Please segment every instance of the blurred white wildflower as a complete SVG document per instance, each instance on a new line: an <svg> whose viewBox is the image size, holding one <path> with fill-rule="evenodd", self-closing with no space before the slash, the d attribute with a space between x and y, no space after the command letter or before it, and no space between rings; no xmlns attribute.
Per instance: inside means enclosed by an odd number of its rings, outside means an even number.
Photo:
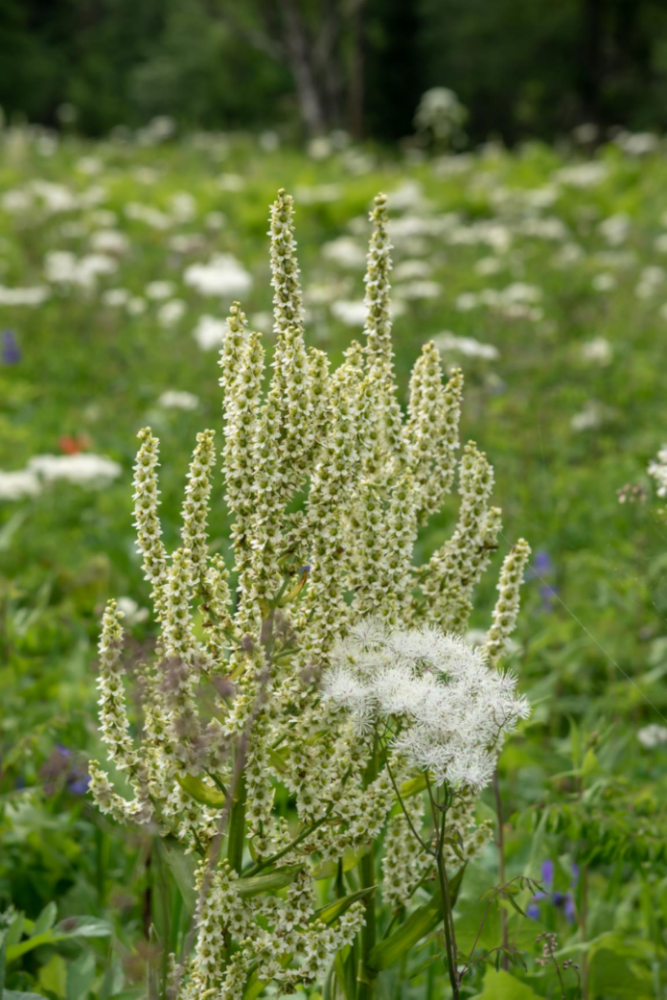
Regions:
<svg viewBox="0 0 667 1000"><path fill-rule="evenodd" d="M483 276L488 276L498 274L504 269L505 265L504 261L497 257L487 256L476 261L474 268L477 273Z"/></svg>
<svg viewBox="0 0 667 1000"><path fill-rule="evenodd" d="M579 263L585 255L583 248L579 245L573 242L569 242L562 245L554 255L552 259L553 266L561 269L565 269Z"/></svg>
<svg viewBox="0 0 667 1000"><path fill-rule="evenodd" d="M177 324L184 317L187 307L186 302L181 299L172 299L163 303L159 309L157 315L158 321L162 327L168 328Z"/></svg>
<svg viewBox="0 0 667 1000"><path fill-rule="evenodd" d="M176 192L169 198L169 206L172 217L179 222L187 222L196 217L197 211L197 203L195 198L188 192Z"/></svg>
<svg viewBox="0 0 667 1000"><path fill-rule="evenodd" d="M364 301L360 300L336 300L331 303L330 308L332 315L346 326L354 327L363 326L366 321L366 305ZM405 306L399 299L395 299L391 305L390 311L392 317L397 317L401 315L405 312Z"/></svg>
<svg viewBox="0 0 667 1000"><path fill-rule="evenodd" d="M496 360L500 357L500 353L494 345L483 343L471 337L458 336L449 331L445 331L432 338L439 351L444 352L456 352L468 357L474 357L489 360Z"/></svg>
<svg viewBox="0 0 667 1000"><path fill-rule="evenodd" d="M595 275L591 283L594 290L601 292L605 292L610 291L616 287L617 281L616 276L608 272L602 272L602 273Z"/></svg>
<svg viewBox="0 0 667 1000"><path fill-rule="evenodd" d="M118 220L117 212L107 209L98 209L92 213L91 212L90 221L96 226L98 226L103 229L111 229L117 226Z"/></svg>
<svg viewBox="0 0 667 1000"><path fill-rule="evenodd" d="M124 212L127 218L136 221L142 222L158 230L163 230L167 229L172 225L172 221L169 216L155 207L136 202L129 202L124 207Z"/></svg>
<svg viewBox="0 0 667 1000"><path fill-rule="evenodd" d="M11 213L22 214L30 210L33 204L33 200L29 192L21 188L10 189L4 192L0 201L1 207L7 212Z"/></svg>
<svg viewBox="0 0 667 1000"><path fill-rule="evenodd" d="M660 142L659 136L653 133L645 132L632 133L621 129L614 137L614 141L627 155L641 157L654 152L659 148Z"/></svg>
<svg viewBox="0 0 667 1000"><path fill-rule="evenodd" d="M254 313L250 318L251 328L267 335L271 335L273 328L273 314L268 311Z"/></svg>
<svg viewBox="0 0 667 1000"><path fill-rule="evenodd" d="M295 191L295 195L304 205L331 203L339 200L345 195L345 188L340 184L330 183L321 185L307 186L298 186Z"/></svg>
<svg viewBox="0 0 667 1000"><path fill-rule="evenodd" d="M31 496L36 496L41 490L41 484L35 473L28 470L6 471L0 469L0 500L19 500Z"/></svg>
<svg viewBox="0 0 667 1000"><path fill-rule="evenodd" d="M575 188L585 188L597 186L607 178L609 171L606 162L592 161L562 168L556 172L554 179L558 182Z"/></svg>
<svg viewBox="0 0 667 1000"><path fill-rule="evenodd" d="M86 485L94 487L104 485L121 475L122 469L118 463L106 457L84 452L71 455L41 455L35 456L29 460L27 469L41 477L48 482L59 480L64 480L81 485Z"/></svg>
<svg viewBox="0 0 667 1000"><path fill-rule="evenodd" d="M183 277L184 283L204 295L233 296L246 294L252 286L252 278L249 272L230 254L222 254L212 258L207 264L199 263L190 265L186 270Z"/></svg>
<svg viewBox="0 0 667 1000"><path fill-rule="evenodd" d="M308 156L312 159L317 161L324 160L333 154L333 145L329 137L325 136L321 136L311 139L308 143L306 149Z"/></svg>
<svg viewBox="0 0 667 1000"><path fill-rule="evenodd" d="M44 286L24 287L8 287L0 286L0 305L17 306L26 306L30 307L40 305L50 297L50 290Z"/></svg>
<svg viewBox="0 0 667 1000"><path fill-rule="evenodd" d="M136 141L141 146L152 146L160 144L173 135L176 129L176 123L172 117L165 115L155 116L146 126L136 131Z"/></svg>
<svg viewBox="0 0 667 1000"><path fill-rule="evenodd" d="M80 158L75 165L75 170L88 176L94 176L102 172L104 165L100 159L90 156L86 156Z"/></svg>
<svg viewBox="0 0 667 1000"><path fill-rule="evenodd" d="M130 246L129 241L125 234L117 230L109 229L103 229L91 234L90 239L90 245L92 250L98 253L106 254L119 255L126 253Z"/></svg>
<svg viewBox="0 0 667 1000"><path fill-rule="evenodd" d="M667 744L667 727L656 724L651 724L638 730L637 737L642 746L648 749L652 749L660 745Z"/></svg>
<svg viewBox="0 0 667 1000"><path fill-rule="evenodd" d="M204 222L207 228L214 230L218 230L224 227L227 220L225 214L219 211L212 211L206 215Z"/></svg>
<svg viewBox="0 0 667 1000"><path fill-rule="evenodd" d="M542 299L542 292L539 287L521 282L515 282L503 289L484 289L476 293L462 293L456 298L455 303L456 309L463 312L472 310L480 306L487 306L507 318L512 319L525 319L537 321L543 318L543 312L540 304Z"/></svg>
<svg viewBox="0 0 667 1000"><path fill-rule="evenodd" d="M275 152L280 146L280 137L278 133L273 130L265 130L258 135L257 140L259 147L265 152Z"/></svg>
<svg viewBox="0 0 667 1000"><path fill-rule="evenodd" d="M348 326L363 326L366 318L366 306L363 300L352 301L338 300L331 303L331 311L334 317L343 323Z"/></svg>
<svg viewBox="0 0 667 1000"><path fill-rule="evenodd" d="M129 626L141 623L148 620L149 612L147 608L139 606L137 602L131 597L125 596L118 598L117 603L118 611L122 614L125 624Z"/></svg>
<svg viewBox="0 0 667 1000"><path fill-rule="evenodd" d="M114 273L117 269L117 262L112 258L103 254L92 253L79 258L74 254L68 251L52 251L46 254L44 265L45 278L52 283L78 287L86 291L90 291L94 289L100 276Z"/></svg>
<svg viewBox="0 0 667 1000"><path fill-rule="evenodd" d="M245 186L245 181L243 177L237 174L229 173L220 176L217 181L218 185L222 190L235 193L242 191Z"/></svg>
<svg viewBox="0 0 667 1000"><path fill-rule="evenodd" d="M160 174L158 170L152 167L143 165L135 168L132 173L135 180L140 183L147 185L153 185L160 179Z"/></svg>
<svg viewBox="0 0 667 1000"><path fill-rule="evenodd" d="M650 462L648 468L648 472L654 479L656 483L658 496L663 497L667 496L667 444L658 452L657 459Z"/></svg>
<svg viewBox="0 0 667 1000"><path fill-rule="evenodd" d="M170 249L177 253L186 254L192 253L201 249L205 244L205 237L198 233L189 233L185 234L176 234L168 238L167 244Z"/></svg>
<svg viewBox="0 0 667 1000"><path fill-rule="evenodd" d="M631 226L631 218L625 214L620 213L611 216L603 220L599 225L599 232L608 243L613 246L617 246L625 242L630 234Z"/></svg>
<svg viewBox="0 0 667 1000"><path fill-rule="evenodd" d="M467 110L452 90L444 87L436 87L428 90L421 97L414 119L414 125L418 134L432 141L439 146L447 146L457 143L463 137L463 127L467 118Z"/></svg>
<svg viewBox="0 0 667 1000"><path fill-rule="evenodd" d="M393 279L396 282L430 278L433 269L431 264L428 261L419 259L407 259L396 265L392 271Z"/></svg>
<svg viewBox="0 0 667 1000"><path fill-rule="evenodd" d="M429 209L431 204L424 194L422 184L418 181L414 179L404 179L398 187L391 192L391 196L392 208L396 211L406 211L423 212Z"/></svg>
<svg viewBox="0 0 667 1000"><path fill-rule="evenodd" d="M598 364L605 365L609 364L613 356L613 346L605 337L599 336L581 344L580 349L581 356L584 360Z"/></svg>
<svg viewBox="0 0 667 1000"><path fill-rule="evenodd" d="M199 404L199 398L194 394L186 391L176 390L167 390L161 394L158 400L158 405L167 409L193 410L197 408Z"/></svg>
<svg viewBox="0 0 667 1000"><path fill-rule="evenodd" d="M63 185L42 180L36 180L31 182L30 188L41 201L44 209L50 213L54 213L73 211L80 207L79 200L75 194Z"/></svg>
<svg viewBox="0 0 667 1000"><path fill-rule="evenodd" d="M322 255L325 259L342 267L356 268L364 265L366 258L366 250L353 237L347 236L342 236L324 244L321 251Z"/></svg>
<svg viewBox="0 0 667 1000"><path fill-rule="evenodd" d="M102 294L101 298L102 304L112 307L120 307L127 306L131 298L131 294L126 288L114 288L105 290Z"/></svg>
<svg viewBox="0 0 667 1000"><path fill-rule="evenodd" d="M590 400L585 405L580 412L576 414L571 418L570 425L573 430L579 432L596 429L604 425L614 414L614 410L595 400Z"/></svg>
<svg viewBox="0 0 667 1000"><path fill-rule="evenodd" d="M409 300L432 299L440 297L443 290L442 286L439 282L424 280L414 280L398 284L395 289L395 294L401 298Z"/></svg>
<svg viewBox="0 0 667 1000"><path fill-rule="evenodd" d="M656 294L664 283L666 275L665 269L655 265L644 267L640 275L640 279L636 287L635 292L636 296L641 299L649 298Z"/></svg>
<svg viewBox="0 0 667 1000"><path fill-rule="evenodd" d="M598 138L601 130L597 124L588 122L577 126L572 131L572 137L574 141L582 145L588 145L594 143Z"/></svg>
<svg viewBox="0 0 667 1000"><path fill-rule="evenodd" d="M209 315L201 315L193 332L193 336L202 350L212 350L216 348L220 348L226 332L227 325L225 321Z"/></svg>
<svg viewBox="0 0 667 1000"><path fill-rule="evenodd" d="M128 313L132 316L140 316L146 311L147 305L145 299L139 296L132 296L127 303Z"/></svg>
<svg viewBox="0 0 667 1000"><path fill-rule="evenodd" d="M518 721L529 716L528 700L516 693L516 680L512 675L490 668L481 649L475 649L458 636L446 634L433 625L405 630L387 628L372 620L351 629L348 637L338 642L331 655L331 665L325 674L323 685L325 697L349 711L362 732L377 719L396 721L397 731L393 741L394 748L414 766L432 773L436 782L481 789L491 780L499 751L505 735L514 729Z"/></svg>
<svg viewBox="0 0 667 1000"><path fill-rule="evenodd" d="M175 287L173 282L165 280L156 280L148 283L144 289L144 293L147 298L157 301L166 300L173 296L175 291Z"/></svg>

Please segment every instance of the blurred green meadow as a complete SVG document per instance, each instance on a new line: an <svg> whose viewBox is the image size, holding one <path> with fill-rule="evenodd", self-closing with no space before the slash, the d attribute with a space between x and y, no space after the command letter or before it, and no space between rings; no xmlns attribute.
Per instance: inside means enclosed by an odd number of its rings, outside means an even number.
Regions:
<svg viewBox="0 0 667 1000"><path fill-rule="evenodd" d="M511 664L535 711L501 758L508 874L552 878L553 896L532 902L529 916L509 910L511 939L525 955L526 970L512 970L526 992L508 992L504 971L480 971L466 996L560 997L554 970L535 964L542 930L555 931L564 955L585 966L585 992L579 994L571 972L566 995L593 999L667 997L667 747L656 729L667 717L667 531L646 468L667 437L667 144L624 135L597 150L527 144L510 153L492 144L473 154L434 156L351 145L343 134L313 141L306 149L283 146L276 134L163 136L159 121L143 131L93 143L24 127L0 133L0 927L6 927L7 988L69 999L141 996L156 926L165 928L158 858L150 835L116 828L98 814L86 796L87 759L103 754L96 726L96 647L99 616L108 596L123 597L137 661L154 637L132 526L132 467L139 429L149 424L161 440L162 515L167 547L175 542L187 466L198 429L221 427L218 355L226 315L234 299L271 344L268 206L282 185L294 195L309 343L328 350L336 363L350 340L361 336L367 214L374 194L386 190L392 219L395 358L405 400L409 371L423 344L434 338L448 366L462 366L466 380L462 435L483 447L496 469L495 502L503 508L504 529L494 566L521 535L533 546ZM478 897L497 877L492 846L469 871L458 911L461 941L471 947L486 905ZM228 525L219 475L211 526L216 551L228 552ZM425 553L449 536L456 497L418 543ZM495 596L491 571L476 607L473 626L485 628ZM484 926L482 947L498 947L499 917L495 910ZM423 996L425 971L415 972L413 997Z"/></svg>

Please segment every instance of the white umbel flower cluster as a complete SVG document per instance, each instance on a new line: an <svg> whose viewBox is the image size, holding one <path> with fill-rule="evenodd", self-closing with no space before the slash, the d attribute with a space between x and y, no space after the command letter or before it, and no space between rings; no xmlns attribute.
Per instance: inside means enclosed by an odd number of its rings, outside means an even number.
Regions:
<svg viewBox="0 0 667 1000"><path fill-rule="evenodd" d="M471 647L462 639L429 626L411 630L388 629L378 622L365 622L351 629L348 636L334 647L323 683L325 696L350 711L360 731L365 731L378 719L388 722L394 734L391 742L394 749L414 767L431 773L435 783L480 790L490 782L505 735L529 714L528 701L516 693L516 680L511 674L492 669L481 650Z"/></svg>

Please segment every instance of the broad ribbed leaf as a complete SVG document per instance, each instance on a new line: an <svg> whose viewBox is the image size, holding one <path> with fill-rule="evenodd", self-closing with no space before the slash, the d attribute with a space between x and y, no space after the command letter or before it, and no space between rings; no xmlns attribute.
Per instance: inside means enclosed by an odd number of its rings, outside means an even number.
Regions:
<svg viewBox="0 0 667 1000"><path fill-rule="evenodd" d="M176 780L182 789L192 798L199 803L212 808L220 808L224 805L226 800L224 794L218 789L205 784L203 781L191 775L187 775L183 777L177 776Z"/></svg>

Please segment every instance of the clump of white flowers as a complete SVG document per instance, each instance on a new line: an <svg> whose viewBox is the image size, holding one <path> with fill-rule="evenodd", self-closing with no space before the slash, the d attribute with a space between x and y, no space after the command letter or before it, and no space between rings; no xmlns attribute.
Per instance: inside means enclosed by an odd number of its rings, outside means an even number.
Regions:
<svg viewBox="0 0 667 1000"><path fill-rule="evenodd" d="M657 486L657 492L658 496L663 497L667 496L667 445L658 452L657 459L650 462L648 467L648 471L655 481Z"/></svg>
<svg viewBox="0 0 667 1000"><path fill-rule="evenodd" d="M140 431L134 493L137 542L159 632L153 661L138 668L140 720L125 707L122 610L112 600L105 611L100 648L101 731L111 759L134 793L128 801L96 761L91 762L91 790L100 809L120 821L151 822L180 843L182 852L199 856L196 948L171 964L170 997L258 997L264 983L281 982L288 992L330 974L358 982L357 1000L372 997L374 977L406 945L376 938L376 895L405 915L416 886L458 869L484 845L490 831L475 822L475 792L487 783L505 734L528 712L512 677L495 669L514 627L528 546L520 541L504 560L494 618L481 651L463 642L476 586L497 546L501 512L490 504L494 473L484 453L470 441L459 458L458 429L463 382L460 370L445 377L437 346L427 343L413 369L405 413L395 377L390 304L391 245L387 233L385 195L376 197L366 279L364 344L353 342L336 370L323 352L307 346L291 198L282 190L272 208L270 229L275 343L269 379L261 335L250 328L238 303L232 307L222 340L220 360L224 405L223 465L226 503L230 515L233 566L212 549L206 527L217 455L212 430L198 435L183 505L180 545L171 553L164 544L159 516L159 444L148 427ZM421 566L413 564L417 533L457 484L461 509L451 537ZM434 849L423 807L425 781L446 789L443 826ZM329 888L316 894L332 903L315 908L315 884L324 878ZM375 854L382 856L382 880L375 866Z"/></svg>
<svg viewBox="0 0 667 1000"><path fill-rule="evenodd" d="M516 680L511 674L490 668L483 650L471 647L460 637L427 625L410 630L388 629L379 622L368 621L351 628L347 637L337 642L330 655L331 665L324 678L324 695L349 710L360 731L368 730L376 719L386 720L395 727L391 744L396 752L403 755L411 766L430 772L435 783L480 790L490 782L503 739L529 712L527 700L516 694Z"/></svg>
<svg viewBox="0 0 667 1000"><path fill-rule="evenodd" d="M448 147L460 143L464 137L463 127L468 117L467 110L453 91L444 87L436 87L428 90L421 97L414 119L414 125L419 136L429 140L437 146Z"/></svg>

